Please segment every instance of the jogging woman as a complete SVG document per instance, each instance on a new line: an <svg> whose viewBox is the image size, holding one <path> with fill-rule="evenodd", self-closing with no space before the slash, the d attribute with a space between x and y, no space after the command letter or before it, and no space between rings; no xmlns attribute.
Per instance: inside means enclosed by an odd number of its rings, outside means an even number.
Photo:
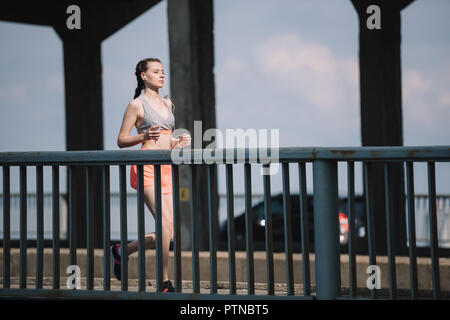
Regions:
<svg viewBox="0 0 450 320"><path fill-rule="evenodd" d="M163 68L160 60L156 58L146 58L137 64L135 72L137 83L134 98L128 105L125 111L117 143L120 148L130 147L142 142L141 150L150 150L180 148L190 145L191 137L187 134L182 134L178 140L171 136L175 125L174 110L175 106L168 97L161 98L158 91L163 87L165 78ZM168 261L170 241L173 237L173 213L172 190L172 175L171 164L161 166L162 219L162 247L163 269L163 292L173 292L174 288L168 277ZM154 217L155 216L154 165L144 165L144 201ZM117 279L121 280L120 269L121 258L120 253L120 244L111 245L111 256L113 261L114 273ZM132 165L130 171L130 183L133 189L137 189L137 180L136 165ZM155 248L155 233L145 235L145 249ZM129 242L127 249L128 255L132 254L138 250L138 241ZM134 125L137 129L138 135L129 135Z"/></svg>

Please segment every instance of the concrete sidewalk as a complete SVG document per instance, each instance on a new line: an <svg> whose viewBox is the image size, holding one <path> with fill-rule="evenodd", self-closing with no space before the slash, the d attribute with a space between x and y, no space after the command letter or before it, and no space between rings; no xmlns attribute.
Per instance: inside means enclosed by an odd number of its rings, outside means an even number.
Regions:
<svg viewBox="0 0 450 320"><path fill-rule="evenodd" d="M277 282L274 286L274 296L280 297L287 296L287 285ZM266 283L255 283L255 287L254 296L268 296ZM230 295L229 282L218 281L218 286L217 295ZM236 296L249 297L247 287L247 283L237 282ZM193 294L193 285L191 280L182 280L182 294ZM115 279L111 279L110 293L121 293L121 282ZM133 293L138 293L138 279L128 279L128 292ZM146 280L145 293L156 293L156 280ZM410 291L407 289L397 289L397 299L404 300L410 300ZM419 290L417 294L417 299L433 299L432 291L428 290ZM211 294L209 281L200 281L200 294ZM357 288L357 297L371 299L371 292L366 288ZM93 291L104 292L103 282L103 278L95 278ZM389 299L389 289L383 288L376 291L377 299ZM294 297L304 297L303 284L294 284ZM51 277L43 277L43 289L53 290ZM35 277L27 277L27 290L36 288L36 281ZM68 277L61 277L60 281L60 290L64 291L68 291L67 281ZM11 284L10 288L15 289L19 288L19 277L12 277L10 280ZM341 297L346 298L350 297L350 293L349 288L342 287L341 292ZM80 290L87 290L86 282L86 278L81 278ZM445 299L450 300L450 292L441 292L441 299ZM315 297L316 293L315 286L311 287L311 297ZM0 289L3 285L3 279L0 278ZM59 297L59 294L54 295Z"/></svg>
<svg viewBox="0 0 450 320"><path fill-rule="evenodd" d="M281 294L286 291L286 280L285 253L273 253L275 289ZM265 252L255 251L254 256L255 287L266 295L266 256ZM427 291L432 290L431 258L417 258L418 289ZM397 286L399 290L410 288L409 268L409 257L396 257ZM219 288L225 290L228 294L228 252L219 251L217 255L217 277ZM236 255L236 280L240 288L247 293L246 287L247 283L246 274L246 252L238 251ZM357 256L357 285L362 291L367 290L366 282L369 275L366 271L369 264L368 256ZM450 292L450 258L439 258L441 292ZM188 290L192 283L192 263L190 251L182 251L182 276L183 284ZM209 252L200 252L200 278L203 288L209 292ZM293 255L294 267L294 278L295 290L302 294L303 289L302 266L302 255L297 253ZM155 250L146 250L146 282L156 280L156 268ZM103 249L95 249L94 256L94 277L99 281L103 282ZM377 263L381 271L381 289L389 289L387 256L377 256ZM35 280L36 264L36 248L28 248L27 253L27 277ZM44 278L51 284L52 270L52 248L44 248ZM349 286L349 272L348 255L341 256L341 285L344 292ZM137 252L129 257L128 268L129 286L133 287L132 282L136 280L136 289L138 276L137 267ZM61 286L66 285L62 280L68 276L66 270L69 262L68 249L62 248L60 252L60 266ZM19 248L11 248L11 278L19 278ZM86 278L86 249L77 249L77 263L81 270L81 277ZM311 288L315 288L315 255L310 253L310 270ZM171 250L169 260L169 276L173 281L173 252ZM120 289L120 282L114 279L111 286L116 286ZM3 273L3 266L0 264L0 279ZM3 249L0 249L0 256L3 256Z"/></svg>

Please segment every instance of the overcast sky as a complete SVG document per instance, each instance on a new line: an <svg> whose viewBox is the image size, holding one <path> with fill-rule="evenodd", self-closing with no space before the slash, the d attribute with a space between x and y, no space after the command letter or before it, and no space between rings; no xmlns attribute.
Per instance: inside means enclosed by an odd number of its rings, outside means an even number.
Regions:
<svg viewBox="0 0 450 320"><path fill-rule="evenodd" d="M214 2L215 77L217 128L221 130L229 129L280 129L280 147L329 146L361 146L359 98L358 45L358 22L356 13L349 0L278 0L228 0ZM5 22L0 22L0 151L48 151L65 150L64 90L62 44L53 28ZM402 12L402 28L403 142L405 146L450 145L450 40L448 36L450 5L448 0L417 0ZM160 3L114 34L102 43L104 138L105 150L117 150L116 141L125 108L133 97L135 86L134 68L139 60L146 57L160 57L169 77L169 53L166 1ZM437 193L450 193L450 165L437 163ZM416 192L427 192L425 164L417 164ZM346 185L345 164L339 166L339 193L345 193ZM255 169L253 173L254 192L262 193L261 177ZM12 168L12 192L18 191L18 170ZM361 192L361 166L356 165L356 192ZM281 191L281 174L273 178L272 192ZM297 190L297 167L291 166L292 190ZM236 192L243 192L242 171L236 175ZM46 168L45 191L51 191L50 169ZM30 170L29 177L30 191L34 190L34 171ZM115 170L112 175L112 190L118 190ZM65 191L65 170L61 170L61 189ZM220 192L225 192L223 171L220 175ZM312 192L310 167L308 166L308 192ZM170 78L165 89L169 93Z"/></svg>

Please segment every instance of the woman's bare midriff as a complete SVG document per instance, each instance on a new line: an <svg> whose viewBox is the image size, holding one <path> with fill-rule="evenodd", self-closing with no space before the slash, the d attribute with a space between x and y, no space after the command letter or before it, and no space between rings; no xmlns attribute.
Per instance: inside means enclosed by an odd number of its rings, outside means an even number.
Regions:
<svg viewBox="0 0 450 320"><path fill-rule="evenodd" d="M160 134L160 135L157 141L153 140L147 140L142 143L141 148L142 149L149 150L153 149L154 150L160 149L158 150L165 149L171 149L171 134Z"/></svg>

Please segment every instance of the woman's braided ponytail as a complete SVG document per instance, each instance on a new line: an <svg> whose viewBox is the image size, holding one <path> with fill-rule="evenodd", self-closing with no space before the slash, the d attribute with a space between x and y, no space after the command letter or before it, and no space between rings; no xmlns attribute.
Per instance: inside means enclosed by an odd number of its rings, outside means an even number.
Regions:
<svg viewBox="0 0 450 320"><path fill-rule="evenodd" d="M134 99L135 99L140 95L142 90L146 88L144 82L141 77L141 73L147 71L148 63L149 62L157 62L161 63L161 61L157 58L147 58L138 62L136 66L135 72L137 83L137 87L135 90Z"/></svg>

